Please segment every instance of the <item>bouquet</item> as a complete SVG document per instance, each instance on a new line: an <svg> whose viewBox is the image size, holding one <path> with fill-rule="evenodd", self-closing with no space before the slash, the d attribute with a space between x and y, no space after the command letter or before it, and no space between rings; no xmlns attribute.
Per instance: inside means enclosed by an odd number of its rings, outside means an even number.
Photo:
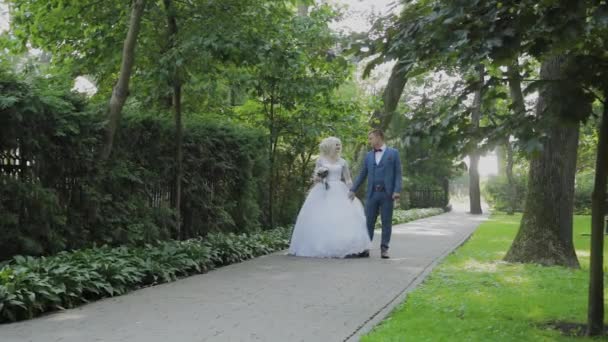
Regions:
<svg viewBox="0 0 608 342"><path fill-rule="evenodd" d="M324 183L326 190L329 189L329 185L327 182L327 177L329 173L329 169L325 167L319 167L316 171L316 176Z"/></svg>

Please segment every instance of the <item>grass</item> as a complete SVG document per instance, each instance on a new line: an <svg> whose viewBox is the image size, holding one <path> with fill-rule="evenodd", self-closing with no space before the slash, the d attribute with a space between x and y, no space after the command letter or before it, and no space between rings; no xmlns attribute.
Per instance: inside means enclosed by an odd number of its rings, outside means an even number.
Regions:
<svg viewBox="0 0 608 342"><path fill-rule="evenodd" d="M371 332L362 338L362 342L383 341L551 341L596 341L600 339L565 337L558 332L544 327L549 321L560 321L586 323L589 253L589 236L582 235L590 232L590 216L575 216L575 245L581 266L580 271L557 267L543 267L535 265L509 264L501 261L516 234L521 216L511 216L496 214L480 226L468 242L449 256L431 274L424 284L408 295L407 299L385 320ZM604 257L608 262L608 248L605 248Z"/></svg>

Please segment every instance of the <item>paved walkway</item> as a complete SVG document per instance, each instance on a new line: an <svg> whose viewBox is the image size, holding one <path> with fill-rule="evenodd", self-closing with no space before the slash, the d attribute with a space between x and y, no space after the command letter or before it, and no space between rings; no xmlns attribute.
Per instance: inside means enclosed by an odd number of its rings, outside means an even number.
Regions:
<svg viewBox="0 0 608 342"><path fill-rule="evenodd" d="M228 266L206 274L187 278L176 282L139 290L127 295L103 300L74 309L19 323L0 325L0 342L48 342L127 341L131 342L252 341L324 341L355 341L388 314L392 308L403 300L406 293L413 289L441 259L465 241L486 216L471 216L459 207L453 212L394 227L391 248L391 260L379 259L378 235L374 241L376 246L369 259L311 259L286 256L283 252Z"/></svg>

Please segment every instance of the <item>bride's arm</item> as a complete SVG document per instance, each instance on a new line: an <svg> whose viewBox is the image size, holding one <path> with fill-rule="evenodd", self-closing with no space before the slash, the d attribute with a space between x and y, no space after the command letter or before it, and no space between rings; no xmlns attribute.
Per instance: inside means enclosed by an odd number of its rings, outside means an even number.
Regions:
<svg viewBox="0 0 608 342"><path fill-rule="evenodd" d="M321 178L317 175L317 171L322 165L321 159L319 158L318 158L315 164L315 167L313 171L312 180L315 184L316 183L321 181Z"/></svg>
<svg viewBox="0 0 608 342"><path fill-rule="evenodd" d="M342 172L342 176L346 184L349 189L351 188L353 184L351 175L349 169L348 163L344 160L343 161Z"/></svg>

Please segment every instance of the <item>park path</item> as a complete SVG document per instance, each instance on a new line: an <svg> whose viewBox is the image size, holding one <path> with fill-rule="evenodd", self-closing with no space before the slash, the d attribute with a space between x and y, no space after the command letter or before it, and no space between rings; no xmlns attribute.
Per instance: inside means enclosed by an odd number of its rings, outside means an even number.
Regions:
<svg viewBox="0 0 608 342"><path fill-rule="evenodd" d="M139 290L124 296L106 299L77 308L55 313L29 321L0 325L0 342L82 342L89 341L122 342L267 341L355 341L379 322L417 286L440 260L464 242L487 216L468 215L460 205L452 212L400 225L394 227L391 245L391 259L385 260L379 258L378 235L374 240L375 247L368 259L315 259L291 257L281 252L232 265L201 275L194 276L171 283Z"/></svg>

